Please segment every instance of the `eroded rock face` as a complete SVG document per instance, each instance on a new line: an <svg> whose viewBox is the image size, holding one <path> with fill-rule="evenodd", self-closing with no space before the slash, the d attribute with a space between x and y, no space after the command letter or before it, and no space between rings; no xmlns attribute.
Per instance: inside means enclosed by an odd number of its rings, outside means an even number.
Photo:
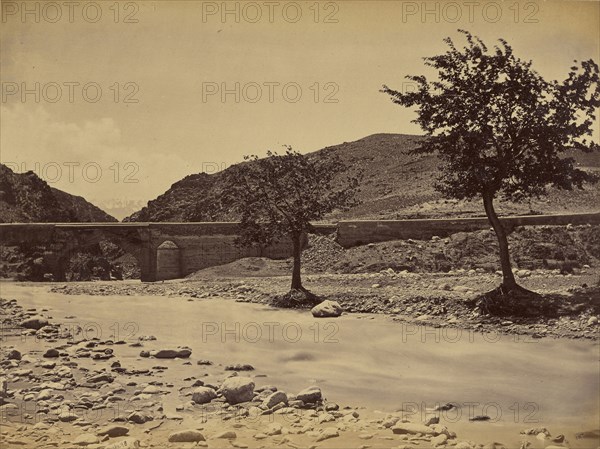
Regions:
<svg viewBox="0 0 600 449"><path fill-rule="evenodd" d="M221 386L221 392L228 403L232 405L252 400L254 395L254 389L255 385L251 378L245 377L232 377L225 380Z"/></svg>
<svg viewBox="0 0 600 449"><path fill-rule="evenodd" d="M343 310L339 303L335 301L325 300L311 309L312 316L321 318L326 317L338 317L342 314Z"/></svg>

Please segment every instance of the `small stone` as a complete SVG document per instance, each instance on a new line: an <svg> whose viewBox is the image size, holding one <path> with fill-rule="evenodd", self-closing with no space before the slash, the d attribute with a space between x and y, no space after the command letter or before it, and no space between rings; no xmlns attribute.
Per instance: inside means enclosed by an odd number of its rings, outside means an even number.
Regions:
<svg viewBox="0 0 600 449"><path fill-rule="evenodd" d="M428 426L439 423L439 417L437 416L433 416L429 418L424 422L424 425Z"/></svg>
<svg viewBox="0 0 600 449"><path fill-rule="evenodd" d="M143 395L144 394L159 394L161 393L161 389L159 387L152 385L150 385L146 387L142 390Z"/></svg>
<svg viewBox="0 0 600 449"><path fill-rule="evenodd" d="M318 417L318 423L321 424L323 423L335 421L335 417L329 413L324 413Z"/></svg>
<svg viewBox="0 0 600 449"><path fill-rule="evenodd" d="M468 419L470 420L468 421L489 421L491 418L489 416L485 415L477 415Z"/></svg>
<svg viewBox="0 0 600 449"><path fill-rule="evenodd" d="M13 349L8 353L7 358L9 360L21 360L22 356L21 353L17 350Z"/></svg>
<svg viewBox="0 0 600 449"><path fill-rule="evenodd" d="M250 371L254 370L254 366L247 364L237 364L233 365L227 365L225 368L226 371Z"/></svg>
<svg viewBox="0 0 600 449"><path fill-rule="evenodd" d="M170 434L168 438L168 442L198 442L205 441L205 438L202 433L196 430L186 430L182 431L178 431Z"/></svg>
<svg viewBox="0 0 600 449"><path fill-rule="evenodd" d="M54 358L59 357L59 352L57 349L51 348L52 349L48 349L43 355L44 358Z"/></svg>
<svg viewBox="0 0 600 449"><path fill-rule="evenodd" d="M276 391L270 395L263 401L263 405L267 407L267 409L270 409L281 403L286 404L288 403L288 399L286 393L282 391Z"/></svg>
<svg viewBox="0 0 600 449"><path fill-rule="evenodd" d="M29 329L33 329L38 330L48 325L48 320L45 318L41 316L33 316L25 320L20 323L20 326Z"/></svg>
<svg viewBox="0 0 600 449"><path fill-rule="evenodd" d="M205 404L210 402L217 397L216 392L211 388L202 386L197 388L193 391L192 397L192 401L197 404Z"/></svg>
<svg viewBox="0 0 600 449"><path fill-rule="evenodd" d="M445 444L448 438L446 434L442 433L440 435L433 437L430 441L434 448Z"/></svg>
<svg viewBox="0 0 600 449"><path fill-rule="evenodd" d="M317 439L316 441L318 442L322 441L339 436L339 433L337 429L332 427L324 428L320 435Z"/></svg>
<svg viewBox="0 0 600 449"><path fill-rule="evenodd" d="M132 437L128 438L127 438L120 440L119 440L105 447L105 449L121 449L138 448L140 447L140 443L139 439Z"/></svg>
<svg viewBox="0 0 600 449"><path fill-rule="evenodd" d="M282 433L282 428L281 424L277 423L273 423L267 427L265 431L265 432L268 436L281 435Z"/></svg>
<svg viewBox="0 0 600 449"><path fill-rule="evenodd" d="M39 392L36 400L39 401L48 400L52 398L52 390L50 389L44 389Z"/></svg>
<svg viewBox="0 0 600 449"><path fill-rule="evenodd" d="M153 419L151 417L140 412L134 411L127 418L127 420L136 424L142 424Z"/></svg>
<svg viewBox="0 0 600 449"><path fill-rule="evenodd" d="M98 437L99 436L107 436L111 438L121 437L127 435L129 431L130 430L126 427L120 426L108 426L97 432Z"/></svg>
<svg viewBox="0 0 600 449"><path fill-rule="evenodd" d="M62 413L58 415L58 419L62 422L71 422L77 420L78 418L73 412L69 411L63 411Z"/></svg>
<svg viewBox="0 0 600 449"><path fill-rule="evenodd" d="M95 435L91 434L82 434L77 437L73 442L73 444L80 446L86 446L99 443L99 440Z"/></svg>
<svg viewBox="0 0 600 449"><path fill-rule="evenodd" d="M232 405L252 400L254 396L254 387L255 385L251 378L243 377L237 377L230 377L224 381L220 389L227 402Z"/></svg>
<svg viewBox="0 0 600 449"><path fill-rule="evenodd" d="M315 386L311 386L303 390L296 395L296 399L301 401L306 404L313 404L322 401L322 393L320 388Z"/></svg>
<svg viewBox="0 0 600 449"><path fill-rule="evenodd" d="M88 378L87 381L91 383L108 383L113 382L114 379L110 374L106 373L99 373L101 374L94 375Z"/></svg>
<svg viewBox="0 0 600 449"><path fill-rule="evenodd" d="M339 303L335 301L325 300L311 309L311 312L314 317L322 318L327 317L338 317L342 314L343 310Z"/></svg>
<svg viewBox="0 0 600 449"><path fill-rule="evenodd" d="M402 435L403 434L418 434L420 433L426 435L432 435L436 432L429 427L422 424L412 423L397 423L392 429L393 433Z"/></svg>
<svg viewBox="0 0 600 449"><path fill-rule="evenodd" d="M176 349L166 349L151 351L149 355L158 358L162 359L185 358L189 358L192 352L191 348L185 347L181 347Z"/></svg>
<svg viewBox="0 0 600 449"><path fill-rule="evenodd" d="M237 434L233 431L222 431L214 436L213 438L216 439L235 439L237 438Z"/></svg>

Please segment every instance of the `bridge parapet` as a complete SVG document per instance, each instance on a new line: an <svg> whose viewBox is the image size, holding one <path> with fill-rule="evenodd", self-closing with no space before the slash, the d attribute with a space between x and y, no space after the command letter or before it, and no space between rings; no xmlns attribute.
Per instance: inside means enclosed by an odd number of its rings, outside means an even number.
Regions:
<svg viewBox="0 0 600 449"><path fill-rule="evenodd" d="M419 219L397 220L364 220L344 221L338 222L337 239L338 243L346 248L371 243L403 239L429 239L434 236L445 237L458 232L468 232L489 229L490 225L487 218L458 218L454 219ZM515 227L522 226L596 224L600 224L600 213L584 213L582 214L543 215L508 216L500 218L506 230L511 233Z"/></svg>

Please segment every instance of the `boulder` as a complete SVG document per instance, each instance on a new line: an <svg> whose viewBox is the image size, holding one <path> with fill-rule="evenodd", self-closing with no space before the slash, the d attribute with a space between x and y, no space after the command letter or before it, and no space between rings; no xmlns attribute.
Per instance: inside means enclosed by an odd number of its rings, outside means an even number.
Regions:
<svg viewBox="0 0 600 449"><path fill-rule="evenodd" d="M210 402L217 397L216 392L211 388L202 386L197 388L193 392L192 397L192 401L197 404L204 404Z"/></svg>
<svg viewBox="0 0 600 449"><path fill-rule="evenodd" d="M338 317L342 314L343 310L339 303L335 301L325 300L311 309L312 316L321 318L326 317Z"/></svg>
<svg viewBox="0 0 600 449"><path fill-rule="evenodd" d="M230 377L223 382L220 389L227 402L232 405L249 401L253 399L255 385L251 378L245 377Z"/></svg>

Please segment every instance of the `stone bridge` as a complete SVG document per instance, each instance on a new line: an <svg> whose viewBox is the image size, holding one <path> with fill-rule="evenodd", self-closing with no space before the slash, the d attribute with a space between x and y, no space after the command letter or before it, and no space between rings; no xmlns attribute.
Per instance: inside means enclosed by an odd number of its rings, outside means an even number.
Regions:
<svg viewBox="0 0 600 449"><path fill-rule="evenodd" d="M66 268L71 255L78 251L96 244L103 240L109 240L136 258L140 268L142 281L155 281L182 277L206 267L224 264L245 257L262 256L276 259L289 257L291 253L291 244L284 242L264 248L241 248L234 243L237 236L237 223L218 223L46 223L0 224L0 241L3 246L30 245L45 245L46 250L44 256L45 261L53 270L54 280L64 280Z"/></svg>
<svg viewBox="0 0 600 449"><path fill-rule="evenodd" d="M64 280L64 273L71 254L104 240L109 240L137 258L142 281L155 281L183 277L203 268L228 263L244 257L265 257L280 259L291 256L291 245L287 241L265 248L241 248L234 243L237 233L237 223L161 223L21 223L0 224L0 242L3 246L28 245L45 245L45 261L53 268L55 280ZM336 233L336 241L345 248L375 242L402 239L429 239L435 235L442 237L458 232L466 232L490 228L487 218L464 218L458 219L377 220L342 221L336 224L314 224L318 233ZM517 226L600 224L600 212L583 214L523 216L503 217L502 222L509 232Z"/></svg>

